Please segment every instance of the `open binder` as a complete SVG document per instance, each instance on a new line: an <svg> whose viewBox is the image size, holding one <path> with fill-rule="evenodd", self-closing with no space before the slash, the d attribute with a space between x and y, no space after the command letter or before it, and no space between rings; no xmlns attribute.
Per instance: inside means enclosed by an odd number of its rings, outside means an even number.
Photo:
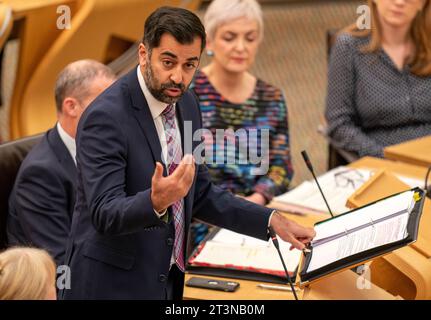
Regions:
<svg viewBox="0 0 431 320"><path fill-rule="evenodd" d="M308 251L302 257L296 281L299 286L303 287L328 275L351 268L410 244L417 240L420 219L425 199L425 191L419 188L414 188L409 190L392 195L369 204L315 224L316 236L308 247Z"/></svg>
<svg viewBox="0 0 431 320"><path fill-rule="evenodd" d="M287 279L276 249L270 241L265 242L260 240L235 233L225 229L214 228L193 252L187 262L186 270L191 273L205 275L235 278L241 279L285 284ZM281 249L286 260L288 270L291 277L295 278L301 254L299 250L289 251L290 244L280 241Z"/></svg>

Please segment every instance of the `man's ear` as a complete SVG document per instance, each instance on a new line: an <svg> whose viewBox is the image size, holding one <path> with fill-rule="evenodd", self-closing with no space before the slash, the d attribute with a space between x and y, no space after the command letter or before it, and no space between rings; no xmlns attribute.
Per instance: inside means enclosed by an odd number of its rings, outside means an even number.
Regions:
<svg viewBox="0 0 431 320"><path fill-rule="evenodd" d="M79 102L74 98L70 97L66 97L63 101L62 108L62 112L70 117L77 117L78 115Z"/></svg>
<svg viewBox="0 0 431 320"><path fill-rule="evenodd" d="M147 59L148 53L147 49L143 43L140 43L138 49L138 53L139 63L141 66L145 66Z"/></svg>

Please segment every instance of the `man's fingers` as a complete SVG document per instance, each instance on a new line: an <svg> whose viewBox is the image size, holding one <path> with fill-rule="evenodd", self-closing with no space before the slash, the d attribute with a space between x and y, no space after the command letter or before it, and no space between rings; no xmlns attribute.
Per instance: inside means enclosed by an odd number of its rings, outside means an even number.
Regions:
<svg viewBox="0 0 431 320"><path fill-rule="evenodd" d="M297 227L301 228L294 231L293 231L297 239L309 239L310 242L313 238L314 238L316 234L314 229L312 228L304 228L300 226Z"/></svg>
<svg viewBox="0 0 431 320"><path fill-rule="evenodd" d="M194 160L191 160L193 161L189 164L186 164L186 169L181 179L184 179L189 184L191 184L193 180L195 171L195 167Z"/></svg>
<svg viewBox="0 0 431 320"><path fill-rule="evenodd" d="M315 232L314 228L306 228L307 231L305 237L309 238L310 240L314 238L316 235L316 230Z"/></svg>
<svg viewBox="0 0 431 320"><path fill-rule="evenodd" d="M187 154L183 157L182 161L186 164L194 164L194 158L192 154Z"/></svg>
<svg viewBox="0 0 431 320"><path fill-rule="evenodd" d="M304 244L293 237L290 237L292 238L288 241L291 243L292 247L297 248L295 249L301 250L305 248L305 245Z"/></svg>
<svg viewBox="0 0 431 320"><path fill-rule="evenodd" d="M194 164L190 165L187 165L188 168L186 170L184 174L181 178L181 187L183 190L183 194L186 195L190 189L191 186L193 182L195 169Z"/></svg>
<svg viewBox="0 0 431 320"><path fill-rule="evenodd" d="M186 155L182 160L179 165L174 172L172 176L177 180L181 181L185 179L191 175L193 176L194 174L194 161L192 156L190 155Z"/></svg>
<svg viewBox="0 0 431 320"><path fill-rule="evenodd" d="M188 163L192 163L193 159L192 161L191 155L187 154L188 155L185 155L171 176L172 177L176 180L181 179L183 176L188 166Z"/></svg>

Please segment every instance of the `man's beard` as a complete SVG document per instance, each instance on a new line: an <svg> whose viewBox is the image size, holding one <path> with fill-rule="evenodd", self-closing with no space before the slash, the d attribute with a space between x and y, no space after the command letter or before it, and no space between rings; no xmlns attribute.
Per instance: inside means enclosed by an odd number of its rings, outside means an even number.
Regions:
<svg viewBox="0 0 431 320"><path fill-rule="evenodd" d="M154 74L150 61L147 61L144 72L144 79L148 89L153 96L158 100L165 103L170 104L176 103L183 95L187 89L183 83L177 84L171 81L167 83L163 83L161 84L157 77ZM181 94L175 97L171 97L163 92L167 89L170 89L173 88L181 90Z"/></svg>

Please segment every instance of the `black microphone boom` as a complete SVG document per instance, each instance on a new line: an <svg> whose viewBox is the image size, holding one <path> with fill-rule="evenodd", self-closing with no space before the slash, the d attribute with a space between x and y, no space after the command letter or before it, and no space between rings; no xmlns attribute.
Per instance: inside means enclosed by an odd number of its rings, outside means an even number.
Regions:
<svg viewBox="0 0 431 320"><path fill-rule="evenodd" d="M313 167L309 158L305 150L304 149L301 153L304 160L315 181L322 196L331 216L334 217L333 213L329 206L325 196L315 175Z"/></svg>
<svg viewBox="0 0 431 320"><path fill-rule="evenodd" d="M278 240L276 236L276 234L272 228L273 227L270 227L268 228L269 234L274 245L277 250L278 253L288 280L290 286L294 296L295 300L299 300L298 299L296 292L289 274L287 269L283 258L280 250Z"/></svg>

